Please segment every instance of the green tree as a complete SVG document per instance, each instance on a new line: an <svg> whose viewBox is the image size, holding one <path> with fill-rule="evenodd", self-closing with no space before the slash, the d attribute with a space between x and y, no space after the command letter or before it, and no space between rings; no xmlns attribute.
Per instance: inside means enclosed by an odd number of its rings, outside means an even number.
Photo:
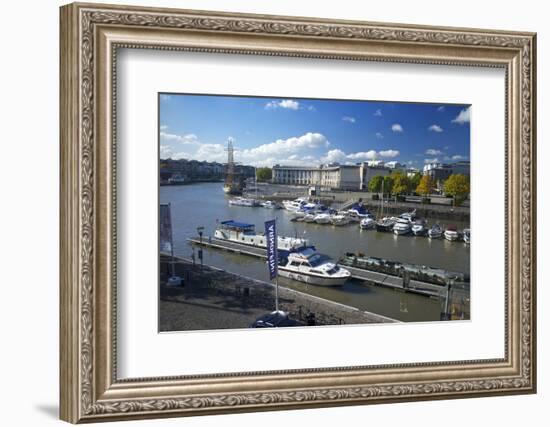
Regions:
<svg viewBox="0 0 550 427"><path fill-rule="evenodd" d="M263 182L270 181L272 178L272 169L268 167L261 167L256 169L256 179L259 181Z"/></svg>
<svg viewBox="0 0 550 427"><path fill-rule="evenodd" d="M468 196L470 192L470 186L469 177L465 175L461 174L452 174L444 183L443 187L445 194L453 197L455 206L459 206Z"/></svg>
<svg viewBox="0 0 550 427"><path fill-rule="evenodd" d="M427 196L433 193L433 192L435 188L435 184L432 178L428 175L424 175L420 179L415 191L419 194L423 196Z"/></svg>
<svg viewBox="0 0 550 427"><path fill-rule="evenodd" d="M371 178L368 184L368 191L370 192L377 193L381 191L382 183L384 178L380 175L378 175Z"/></svg>
<svg viewBox="0 0 550 427"><path fill-rule="evenodd" d="M416 189L418 186L422 177L422 175L418 172L409 178L408 176L409 186L409 191L412 192L416 191Z"/></svg>
<svg viewBox="0 0 550 427"><path fill-rule="evenodd" d="M397 196L406 193L408 189L408 181L405 175L400 172L396 172L391 175L391 176L393 180L393 184L391 193L395 196L397 201Z"/></svg>
<svg viewBox="0 0 550 427"><path fill-rule="evenodd" d="M390 194L392 193L393 185L393 177L388 175L383 178L383 187L382 189L384 194Z"/></svg>

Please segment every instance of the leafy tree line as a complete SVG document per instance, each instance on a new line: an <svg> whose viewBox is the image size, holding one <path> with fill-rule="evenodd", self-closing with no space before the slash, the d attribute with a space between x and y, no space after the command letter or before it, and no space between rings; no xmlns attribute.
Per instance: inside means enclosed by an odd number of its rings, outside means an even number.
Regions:
<svg viewBox="0 0 550 427"><path fill-rule="evenodd" d="M261 167L256 169L256 177L257 181L264 182L270 181L272 178L272 169L268 167Z"/></svg>
<svg viewBox="0 0 550 427"><path fill-rule="evenodd" d="M435 191L436 187L435 181L428 175L421 175L419 172L408 178L403 172L394 172L390 175L386 176L376 175L369 181L368 188L369 192L377 193L382 192L397 197L405 194L416 193L422 196L427 197ZM462 174L452 174L444 183L443 189L446 195L453 197L455 205L459 205L468 197L470 190L469 177Z"/></svg>

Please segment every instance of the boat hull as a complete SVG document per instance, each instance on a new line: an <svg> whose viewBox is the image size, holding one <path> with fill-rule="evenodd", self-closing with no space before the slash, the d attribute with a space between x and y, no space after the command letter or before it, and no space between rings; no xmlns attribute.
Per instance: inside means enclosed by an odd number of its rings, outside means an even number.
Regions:
<svg viewBox="0 0 550 427"><path fill-rule="evenodd" d="M393 233L396 235L405 235L410 233L411 232L410 228L408 229L393 229Z"/></svg>
<svg viewBox="0 0 550 427"><path fill-rule="evenodd" d="M454 234L444 233L444 238L449 241L455 241L459 240L459 236L458 234Z"/></svg>
<svg viewBox="0 0 550 427"><path fill-rule="evenodd" d="M393 230L393 224L389 225L391 224L385 225L387 224L376 224L376 231L383 232L389 232Z"/></svg>
<svg viewBox="0 0 550 427"><path fill-rule="evenodd" d="M424 227L423 229L417 230L419 229L413 229L412 231L415 236L422 236L426 235L427 231Z"/></svg>
<svg viewBox="0 0 550 427"><path fill-rule="evenodd" d="M318 286L343 286L350 276L334 277L324 277L316 276L295 271L287 269L283 267L279 267L278 270L280 276L294 280Z"/></svg>

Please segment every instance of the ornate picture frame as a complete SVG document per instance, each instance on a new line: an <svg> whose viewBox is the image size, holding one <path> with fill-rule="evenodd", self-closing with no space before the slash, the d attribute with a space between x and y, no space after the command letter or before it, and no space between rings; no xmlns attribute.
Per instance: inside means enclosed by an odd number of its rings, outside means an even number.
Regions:
<svg viewBox="0 0 550 427"><path fill-rule="evenodd" d="M536 35L528 33L344 21L76 3L61 7L61 28L60 133L61 137L60 302L60 352L61 418L71 423L315 407L528 393L536 392L536 173L535 169L536 143ZM463 65L504 68L506 75L505 102L506 106L505 223L505 358L499 359L372 366L344 367L172 377L117 379L116 288L117 251L116 178L116 64L118 48L185 51L423 64Z"/></svg>

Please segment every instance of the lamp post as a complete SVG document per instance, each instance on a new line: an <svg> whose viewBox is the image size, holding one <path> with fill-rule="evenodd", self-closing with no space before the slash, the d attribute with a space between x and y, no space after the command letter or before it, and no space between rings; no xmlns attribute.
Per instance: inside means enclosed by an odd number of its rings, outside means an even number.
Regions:
<svg viewBox="0 0 550 427"><path fill-rule="evenodd" d="M201 268L202 271L203 267L203 256L202 243L202 239L204 228L203 226L200 226L196 228L199 235L199 242L200 246L198 252L198 256L200 260Z"/></svg>

